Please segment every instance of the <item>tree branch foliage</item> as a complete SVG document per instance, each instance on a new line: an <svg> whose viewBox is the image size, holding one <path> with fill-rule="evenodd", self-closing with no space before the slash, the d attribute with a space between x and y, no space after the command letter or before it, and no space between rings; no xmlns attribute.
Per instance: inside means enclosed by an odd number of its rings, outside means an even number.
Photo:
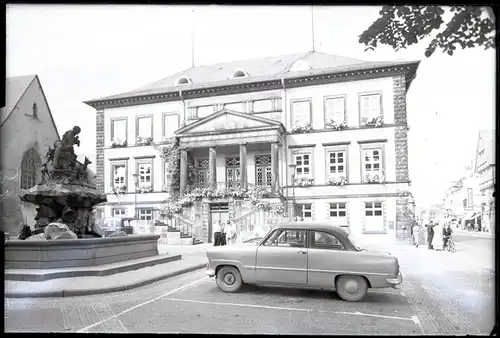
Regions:
<svg viewBox="0 0 500 338"><path fill-rule="evenodd" d="M430 36L432 32L439 30L444 23L442 16L445 12L441 6L383 6L379 13L381 16L366 30L359 37L359 42L367 46L366 50L374 50L379 44L388 45L397 51L417 43L423 39ZM449 55L453 55L458 45L463 49L467 48L482 47L486 49L495 47L495 19L491 8L475 6L453 6L449 8L453 16L444 29L435 36L426 49L425 56L430 57L437 49L441 49Z"/></svg>

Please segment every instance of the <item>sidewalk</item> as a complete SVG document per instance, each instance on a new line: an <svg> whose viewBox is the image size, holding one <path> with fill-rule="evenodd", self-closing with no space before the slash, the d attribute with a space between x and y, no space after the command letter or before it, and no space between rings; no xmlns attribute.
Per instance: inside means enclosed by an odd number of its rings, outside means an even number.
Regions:
<svg viewBox="0 0 500 338"><path fill-rule="evenodd" d="M486 238L494 238L495 236L494 232L479 232L471 231L460 229L452 229L455 234L459 235L475 237Z"/></svg>
<svg viewBox="0 0 500 338"><path fill-rule="evenodd" d="M106 276L92 277L84 277L62 278L36 282L24 281L17 281L5 280L5 298L12 298L64 297L78 296L107 293L127 290L139 287L196 270L204 268L207 264L207 260L204 248L194 252L183 254L180 260ZM162 251L174 254L178 252L187 250L171 246L167 247L163 247ZM191 248L193 248L197 246L185 246Z"/></svg>

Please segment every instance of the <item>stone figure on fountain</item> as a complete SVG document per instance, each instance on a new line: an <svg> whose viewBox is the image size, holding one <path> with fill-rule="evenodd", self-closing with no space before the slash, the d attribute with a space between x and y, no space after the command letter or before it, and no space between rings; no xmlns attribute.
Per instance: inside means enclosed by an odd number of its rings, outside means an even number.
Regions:
<svg viewBox="0 0 500 338"><path fill-rule="evenodd" d="M37 235L44 233L50 239L99 237L94 230L93 207L98 204L106 201L105 195L99 193L94 185L89 184L87 167L91 162L86 156L83 164L78 162L74 149L75 145L80 146L80 141L78 135L81 131L80 127L76 126L63 134L62 140L56 140L47 152L41 169L42 181L34 187L21 193L20 197L22 201L28 202L38 205L37 211L35 229L31 235ZM69 232L62 236L61 232Z"/></svg>

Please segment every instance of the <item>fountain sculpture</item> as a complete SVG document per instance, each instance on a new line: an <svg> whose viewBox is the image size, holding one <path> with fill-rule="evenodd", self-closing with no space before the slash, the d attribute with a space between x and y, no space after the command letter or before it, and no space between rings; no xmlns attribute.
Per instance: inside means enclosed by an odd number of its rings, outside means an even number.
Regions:
<svg viewBox="0 0 500 338"><path fill-rule="evenodd" d="M80 141L78 135L81 130L77 125L71 130L67 131L60 140L54 141L53 148L49 147L46 156L46 161L42 166L42 182L28 190L24 190L20 195L20 199L25 202L29 202L39 206L36 210L37 214L35 218L35 230L31 232L32 236L39 236L49 239L55 239L59 237L48 235L54 231L65 232L70 235L60 237L61 239L99 237L94 228L93 206L106 201L106 196L98 192L95 185L89 183L87 170L87 166L92 163L86 156L83 164L77 162L77 157L74 152L74 145L80 146Z"/></svg>

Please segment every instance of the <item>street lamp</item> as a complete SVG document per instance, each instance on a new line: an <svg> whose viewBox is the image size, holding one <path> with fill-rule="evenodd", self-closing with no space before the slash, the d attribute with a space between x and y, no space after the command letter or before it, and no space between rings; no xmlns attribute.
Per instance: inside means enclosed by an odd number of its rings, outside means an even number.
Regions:
<svg viewBox="0 0 500 338"><path fill-rule="evenodd" d="M137 174L133 174L135 188L134 193L134 209L135 219L138 220L137 207L137 189L139 185L139 174L135 173Z"/></svg>
<svg viewBox="0 0 500 338"><path fill-rule="evenodd" d="M296 164L289 164L289 168L291 169L292 173L292 214L291 212L292 221L295 217L295 178Z"/></svg>

